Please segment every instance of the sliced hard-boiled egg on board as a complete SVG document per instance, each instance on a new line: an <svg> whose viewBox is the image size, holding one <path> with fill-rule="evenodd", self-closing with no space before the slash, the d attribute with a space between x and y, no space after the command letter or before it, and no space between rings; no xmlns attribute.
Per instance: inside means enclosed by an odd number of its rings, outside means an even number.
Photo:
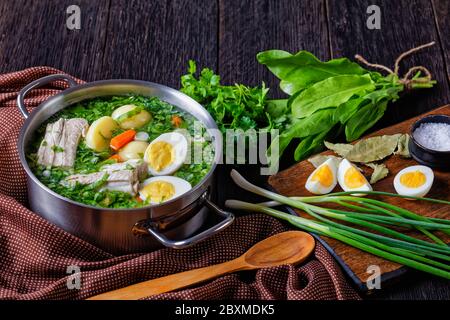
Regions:
<svg viewBox="0 0 450 320"><path fill-rule="evenodd" d="M337 183L337 167L336 163L333 159L329 159L315 169L308 178L306 182L305 187L308 191L314 194L326 194L331 192L335 187Z"/></svg>
<svg viewBox="0 0 450 320"><path fill-rule="evenodd" d="M372 187L365 177L358 168L346 159L343 159L339 165L338 170L337 176L338 182L341 187L344 191L372 191ZM364 194L357 193L355 196Z"/></svg>
<svg viewBox="0 0 450 320"><path fill-rule="evenodd" d="M89 128L86 134L85 140L88 147L98 152L104 151L109 149L110 141L113 134L114 130L118 129L118 125L116 121L112 118L108 116L104 116L94 121Z"/></svg>
<svg viewBox="0 0 450 320"><path fill-rule="evenodd" d="M152 177L145 180L141 183L139 191L140 198L144 201L146 201L152 204L156 204L164 202L177 197L187 192L192 189L191 184L185 180L177 177L171 176L159 176L155 177Z"/></svg>
<svg viewBox="0 0 450 320"><path fill-rule="evenodd" d="M147 142L141 141L131 141L118 151L118 153L120 157L123 161L125 161L133 159L143 159L144 155L145 152L149 144Z"/></svg>
<svg viewBox="0 0 450 320"><path fill-rule="evenodd" d="M131 105L125 105L118 108L114 110L111 116L114 120L118 122L120 127L124 129L137 129L142 127L146 124L151 120L151 115L149 112L138 106L130 104Z"/></svg>
<svg viewBox="0 0 450 320"><path fill-rule="evenodd" d="M186 160L188 151L188 142L183 134L176 132L171 132L162 134L151 142L147 148L144 155L144 161L148 163L149 171L150 174L155 176L162 175L169 175L177 171Z"/></svg>
<svg viewBox="0 0 450 320"><path fill-rule="evenodd" d="M413 166L407 167L398 172L394 179L394 187L397 193L401 195L407 196L422 197L426 195L429 191L433 183L434 179L434 174L432 170L428 167L420 165Z"/></svg>

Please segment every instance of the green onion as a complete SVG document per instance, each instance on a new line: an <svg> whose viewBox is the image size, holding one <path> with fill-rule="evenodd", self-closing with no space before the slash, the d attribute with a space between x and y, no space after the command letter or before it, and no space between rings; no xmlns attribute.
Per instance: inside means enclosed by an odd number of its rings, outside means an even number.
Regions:
<svg viewBox="0 0 450 320"><path fill-rule="evenodd" d="M323 196L301 197L286 197L259 187L252 184L243 178L236 170L232 170L231 175L236 184L244 189L272 200L258 204L254 204L233 200L228 200L225 205L231 208L248 210L265 213L288 222L305 231L312 232L339 240L347 244L381 257L419 270L450 279L450 265L439 261L450 261L450 248L440 239L427 230L438 230L450 233L450 225L449 220L423 217L403 208L372 199L348 196L356 192L346 193L336 193ZM398 227L415 228L424 233L437 243L432 243L406 235L398 231L389 228L385 225L390 225ZM305 212L317 220L312 220L289 214L270 208L282 204L287 205ZM336 219L379 232L386 235L377 234L351 226L341 224L327 218ZM316 204L333 202L346 208L346 210L333 209L321 207ZM445 204L450 204L448 201L427 198L405 197ZM371 192L362 192L375 194L392 195L388 193Z"/></svg>
<svg viewBox="0 0 450 320"><path fill-rule="evenodd" d="M400 254L408 254L406 250L397 249L397 254L390 253L386 250L379 249L380 246L385 247L380 243L365 237L356 237L360 240L355 240L356 233L346 232L342 229L336 228L296 216L291 215L274 209L236 200L227 200L225 205L231 209L245 210L265 213L274 217L287 221L301 229L311 232L317 231L324 235L341 241L347 244L375 255L413 268L422 271L448 279L450 279L450 272L438 268L418 261L417 260L418 255L413 255L414 259L405 257ZM441 264L439 262L433 261L437 264ZM377 246L372 245L377 242Z"/></svg>

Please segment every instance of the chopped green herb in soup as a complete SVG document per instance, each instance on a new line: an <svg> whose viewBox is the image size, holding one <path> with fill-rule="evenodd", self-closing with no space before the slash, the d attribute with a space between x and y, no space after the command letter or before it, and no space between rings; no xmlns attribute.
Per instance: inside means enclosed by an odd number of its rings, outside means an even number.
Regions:
<svg viewBox="0 0 450 320"><path fill-rule="evenodd" d="M157 98L131 95L98 98L81 102L66 108L53 116L37 130L36 138L31 145L28 155L29 165L39 180L58 194L78 202L94 206L114 208L134 208L163 202L184 194L200 182L209 171L214 157L214 151L210 140L202 124L197 124L194 117L178 108ZM201 149L201 156L195 155Z"/></svg>

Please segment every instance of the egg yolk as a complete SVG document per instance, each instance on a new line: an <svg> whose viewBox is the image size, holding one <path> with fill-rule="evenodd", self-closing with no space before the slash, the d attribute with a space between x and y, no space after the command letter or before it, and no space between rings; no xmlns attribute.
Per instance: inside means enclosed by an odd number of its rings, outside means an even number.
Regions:
<svg viewBox="0 0 450 320"><path fill-rule="evenodd" d="M345 172L344 177L345 184L348 188L352 189L360 187L364 185L366 181L364 177L355 167L351 167Z"/></svg>
<svg viewBox="0 0 450 320"><path fill-rule="evenodd" d="M158 141L151 145L148 155L148 162L151 167L156 171L160 171L165 168L173 162L174 156L174 149L171 144L164 141Z"/></svg>
<svg viewBox="0 0 450 320"><path fill-rule="evenodd" d="M154 181L145 186L140 192L143 198L152 202L161 202L172 198L175 193L175 189L172 183L164 181Z"/></svg>
<svg viewBox="0 0 450 320"><path fill-rule="evenodd" d="M425 184L426 180L426 176L420 171L416 170L417 171L408 172L400 176L400 183L405 186L409 188L417 188Z"/></svg>
<svg viewBox="0 0 450 320"><path fill-rule="evenodd" d="M333 174L331 170L328 165L323 165L316 170L311 179L311 181L316 181L320 183L322 185L326 187L330 187L332 185L333 181Z"/></svg>

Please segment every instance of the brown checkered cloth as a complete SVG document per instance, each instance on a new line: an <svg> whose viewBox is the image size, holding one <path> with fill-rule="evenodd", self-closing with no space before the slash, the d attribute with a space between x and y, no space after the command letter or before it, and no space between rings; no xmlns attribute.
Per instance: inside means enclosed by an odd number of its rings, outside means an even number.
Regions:
<svg viewBox="0 0 450 320"><path fill-rule="evenodd" d="M193 247L182 250L163 249L149 253L114 256L60 229L26 208L26 177L19 161L16 143L23 120L15 101L18 91L29 82L43 76L63 72L49 67L36 67L0 76L0 299L83 299L93 295L119 288L135 283L191 269L219 263L236 258L257 242L271 235L288 230L287 226L273 218L259 214L244 216L236 219L235 223L221 234ZM244 272L227 275L193 288L151 297L155 299L358 299L359 297L347 283L337 264L321 244L317 244L314 254L306 263L296 267L289 265L265 269L254 272ZM50 96L65 88L65 82L56 82L48 87L34 90L25 101L30 108L36 106ZM67 269L71 264L81 268L81 289L68 289L67 282L71 283Z"/></svg>

